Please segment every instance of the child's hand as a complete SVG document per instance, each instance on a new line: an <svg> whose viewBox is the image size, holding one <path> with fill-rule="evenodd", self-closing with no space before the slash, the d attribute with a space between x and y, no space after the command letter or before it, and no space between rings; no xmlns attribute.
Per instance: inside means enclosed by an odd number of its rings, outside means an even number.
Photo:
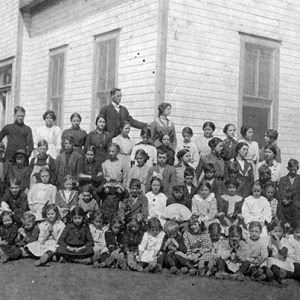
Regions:
<svg viewBox="0 0 300 300"><path fill-rule="evenodd" d="M222 219L225 217L225 213L224 212L220 212L218 215L219 218Z"/></svg>
<svg viewBox="0 0 300 300"><path fill-rule="evenodd" d="M137 213L136 217L138 222L141 222L143 219L143 217L141 213Z"/></svg>
<svg viewBox="0 0 300 300"><path fill-rule="evenodd" d="M105 193L109 193L109 188L107 186L104 190Z"/></svg>
<svg viewBox="0 0 300 300"><path fill-rule="evenodd" d="M24 227L23 229L22 227L18 229L18 233L24 237L26 236L26 231L25 233Z"/></svg>
<svg viewBox="0 0 300 300"><path fill-rule="evenodd" d="M98 172L96 176L98 177L99 176L103 176L103 172Z"/></svg>

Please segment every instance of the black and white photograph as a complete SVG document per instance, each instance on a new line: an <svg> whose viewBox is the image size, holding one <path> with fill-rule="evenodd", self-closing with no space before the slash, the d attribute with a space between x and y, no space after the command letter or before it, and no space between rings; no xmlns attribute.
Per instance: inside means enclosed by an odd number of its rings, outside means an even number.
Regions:
<svg viewBox="0 0 300 300"><path fill-rule="evenodd" d="M7 300L123 300L136 299L289 300L300 299L300 61L300 0L0 0L0 299Z"/></svg>

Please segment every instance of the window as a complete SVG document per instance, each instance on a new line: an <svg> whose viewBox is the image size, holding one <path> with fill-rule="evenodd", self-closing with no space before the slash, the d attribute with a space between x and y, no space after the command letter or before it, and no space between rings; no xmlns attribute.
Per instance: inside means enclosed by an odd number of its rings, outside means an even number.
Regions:
<svg viewBox="0 0 300 300"><path fill-rule="evenodd" d="M241 50L240 73L240 102L239 125L250 125L254 127L255 133L254 139L259 143L260 147L264 144L264 133L269 128L277 129L278 101L279 64L279 52L280 42L268 39L256 37L251 35L241 34Z"/></svg>
<svg viewBox="0 0 300 300"><path fill-rule="evenodd" d="M6 124L10 122L13 115L13 105L11 100L11 96L12 74L12 60L8 60L6 61L0 62L0 128L1 128Z"/></svg>
<svg viewBox="0 0 300 300"><path fill-rule="evenodd" d="M110 89L117 86L118 57L119 37L119 29L111 32L100 35L95 38L95 45L94 68L94 88L93 103L92 110L93 114L91 122L94 124L95 117L99 112L101 108L109 103L109 95Z"/></svg>
<svg viewBox="0 0 300 300"><path fill-rule="evenodd" d="M57 116L57 125L61 125L62 121L63 111L63 105L64 83L64 78L65 58L67 46L62 46L64 47L57 48L50 51L49 73L48 84L48 108L54 111Z"/></svg>

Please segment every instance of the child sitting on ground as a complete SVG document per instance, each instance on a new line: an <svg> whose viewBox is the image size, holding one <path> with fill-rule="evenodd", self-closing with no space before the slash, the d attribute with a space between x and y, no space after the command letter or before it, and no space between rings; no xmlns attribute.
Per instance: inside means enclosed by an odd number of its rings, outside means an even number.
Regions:
<svg viewBox="0 0 300 300"><path fill-rule="evenodd" d="M153 271L156 267L157 263L157 256L161 248L163 239L166 234L163 232L161 224L158 218L152 217L148 222L148 230L144 234L141 242L138 248L138 253L137 261L139 262L140 268L147 272Z"/></svg>
<svg viewBox="0 0 300 300"><path fill-rule="evenodd" d="M243 239L242 232L242 228L237 225L232 225L229 229L229 237L221 243L218 251L217 268L218 272L214 275L218 279L231 279L240 281L244 281L244 276L248 271L250 263L247 260L247 256L249 248L247 244Z"/></svg>
<svg viewBox="0 0 300 300"><path fill-rule="evenodd" d="M247 241L248 245L248 251L247 260L250 264L249 274L252 280L259 281L265 280L266 276L262 267L266 262L268 256L267 243L268 245L267 239L260 236L262 231L262 227L260 223L255 221L251 221L249 225L249 237Z"/></svg>
<svg viewBox="0 0 300 300"><path fill-rule="evenodd" d="M115 216L110 220L109 227L105 232L105 237L106 247L108 248L108 252L103 253L100 257L100 261L99 268L108 267L115 268L119 267L122 269L126 269L126 265L124 255L122 251L122 223L119 217Z"/></svg>
<svg viewBox="0 0 300 300"><path fill-rule="evenodd" d="M1 214L0 238L0 261L3 263L7 262L10 259L16 259L16 252L12 246L15 245L15 239L17 238L18 232L18 227L15 223L13 219L12 212L10 211L3 211Z"/></svg>
<svg viewBox="0 0 300 300"><path fill-rule="evenodd" d="M93 214L92 218L92 222L89 226L90 231L93 238L94 243L93 252L94 250L94 255L92 259L92 263L94 268L98 268L99 266L99 261L102 254L106 254L108 252L108 248L106 247L105 234L106 229L107 231L107 226L104 225L102 214L99 212L97 212Z"/></svg>
<svg viewBox="0 0 300 300"><path fill-rule="evenodd" d="M59 238L58 243L59 246L56 251L56 256L59 257L61 262L65 261L70 262L91 262L91 258L95 252L93 251L94 243L93 238L90 231L89 226L84 223L85 217L85 212L82 208L78 206L71 210L70 215L72 221L67 224ZM89 260L83 260L87 258Z"/></svg>
<svg viewBox="0 0 300 300"><path fill-rule="evenodd" d="M6 191L2 199L1 206L1 211L10 210L12 211L14 215L14 219L19 226L21 223L21 218L23 214L25 211L29 211L29 207L27 199L27 195L21 190L21 183L19 180L15 179L11 179L9 183L8 189Z"/></svg>
<svg viewBox="0 0 300 300"><path fill-rule="evenodd" d="M130 183L129 188L130 186L130 193L129 197L124 200L125 201L120 202L119 209L119 215L123 223L127 223L127 219L128 220L132 218L135 218L139 221L137 222L146 221L148 217L148 200L146 196L142 193L141 188L141 183L139 179L137 179L133 178Z"/></svg>
<svg viewBox="0 0 300 300"><path fill-rule="evenodd" d="M27 244L26 248L30 255L38 259L35 264L37 266L41 266L47 264L53 257L56 250L58 246L57 242L65 226L65 224L60 220L60 216L58 208L55 204L46 204L43 209L42 216L45 220L39 226L40 231L38 240Z"/></svg>
<svg viewBox="0 0 300 300"><path fill-rule="evenodd" d="M198 216L192 215L189 221L188 225L188 229L183 235L184 240L187 250L186 257L193 265L198 267L199 275L204 276L204 275L208 277L212 275L213 265L213 248L212 243L209 236L206 232L205 226L203 222L199 220ZM196 275L196 270L193 268L189 271L191 275Z"/></svg>
<svg viewBox="0 0 300 300"><path fill-rule="evenodd" d="M173 221L167 221L164 227L164 230L166 234L163 240L161 250L158 256L158 267L161 271L163 267L170 269L170 273L176 275L180 273L180 272L184 274L189 272L189 270L194 268L192 263L190 263L186 256L187 249L185 245L185 241L179 231L179 227L177 223Z"/></svg>
<svg viewBox="0 0 300 300"><path fill-rule="evenodd" d="M124 249L123 251L124 251L126 262L130 270L144 271L143 270L142 266L138 263L137 259L138 255L138 248L142 240L144 234L144 230L142 226L142 222L137 219L138 218L132 217L128 220L128 221L125 232L124 233L122 241Z"/></svg>

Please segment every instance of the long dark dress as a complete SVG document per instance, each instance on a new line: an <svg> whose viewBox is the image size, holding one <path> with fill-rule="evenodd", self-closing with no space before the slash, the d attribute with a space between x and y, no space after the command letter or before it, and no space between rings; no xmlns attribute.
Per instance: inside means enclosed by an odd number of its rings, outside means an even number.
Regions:
<svg viewBox="0 0 300 300"><path fill-rule="evenodd" d="M86 150L90 146L92 145L96 147L96 155L95 157L96 161L102 164L105 160L107 157L108 146L111 142L112 140L111 135L107 132L99 132L96 130L94 130L87 135L85 146Z"/></svg>
<svg viewBox="0 0 300 300"><path fill-rule="evenodd" d="M93 249L94 243L89 227L85 224L81 224L79 227L72 223L67 224L59 238L58 243L59 247L57 248L56 253L58 256L62 256L67 259L78 258L86 258L91 257L94 253ZM78 248L84 246L86 248L79 252L74 252L67 249L67 246Z"/></svg>

